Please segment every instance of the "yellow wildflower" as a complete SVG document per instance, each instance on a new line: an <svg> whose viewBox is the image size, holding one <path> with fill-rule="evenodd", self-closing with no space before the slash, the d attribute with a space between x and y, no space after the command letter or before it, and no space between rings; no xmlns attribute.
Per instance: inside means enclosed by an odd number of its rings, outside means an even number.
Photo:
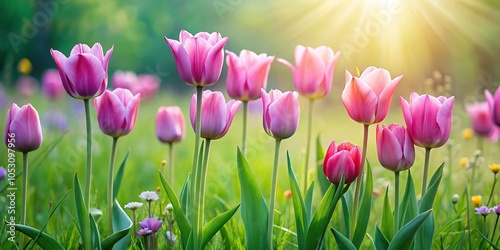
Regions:
<svg viewBox="0 0 500 250"><path fill-rule="evenodd" d="M472 137L474 134L473 130L470 128L466 128L462 130L462 137L467 140L472 138Z"/></svg>
<svg viewBox="0 0 500 250"><path fill-rule="evenodd" d="M473 206L479 207L481 204L482 200L482 196L480 195L475 195L477 196L473 196L471 197L472 203L475 205Z"/></svg>
<svg viewBox="0 0 500 250"><path fill-rule="evenodd" d="M21 74L26 75L30 73L32 69L32 64L29 59L25 58L24 58L20 60L18 66L18 70Z"/></svg>
<svg viewBox="0 0 500 250"><path fill-rule="evenodd" d="M495 163L491 164L490 163L489 167L494 174L498 173L500 170L500 164L493 164Z"/></svg>
<svg viewBox="0 0 500 250"><path fill-rule="evenodd" d="M470 167L469 166L469 158L465 157L461 157L460 160L460 166L464 168Z"/></svg>

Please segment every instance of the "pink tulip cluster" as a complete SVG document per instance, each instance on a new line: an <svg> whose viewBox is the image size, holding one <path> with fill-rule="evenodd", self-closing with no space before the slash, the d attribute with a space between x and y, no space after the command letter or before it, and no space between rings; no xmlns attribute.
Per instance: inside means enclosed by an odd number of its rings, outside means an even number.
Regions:
<svg viewBox="0 0 500 250"><path fill-rule="evenodd" d="M148 100L152 98L156 95L159 90L160 85L160 81L158 77L154 75L149 74L145 74L137 75L133 72L129 71L116 71L113 75L112 82L113 88L120 88L129 89L134 95L141 94L141 99Z"/></svg>

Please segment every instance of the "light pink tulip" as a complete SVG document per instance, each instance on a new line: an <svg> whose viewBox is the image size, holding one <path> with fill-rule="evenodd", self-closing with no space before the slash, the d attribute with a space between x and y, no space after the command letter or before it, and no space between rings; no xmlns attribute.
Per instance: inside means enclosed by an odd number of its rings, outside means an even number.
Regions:
<svg viewBox="0 0 500 250"><path fill-rule="evenodd" d="M217 91L213 92L209 90L204 90L202 97L201 124L201 137L209 139L218 139L222 137L226 134L241 103L240 101L230 100L227 104L222 93ZM196 123L196 94L194 94L191 101L190 110L190 118L193 129L195 129Z"/></svg>
<svg viewBox="0 0 500 250"><path fill-rule="evenodd" d="M490 111L490 105L486 102L476 102L478 103L467 104L465 107L469 116L471 120L472 128L475 134L480 136L487 137L491 141L497 141L500 135L500 130L493 122Z"/></svg>
<svg viewBox="0 0 500 250"><path fill-rule="evenodd" d="M14 102L11 106L7 114L4 136L4 141L7 147L23 153L33 151L39 148L43 139L39 116L35 108L30 104L25 105L20 108Z"/></svg>
<svg viewBox="0 0 500 250"><path fill-rule="evenodd" d="M60 98L64 91L64 88L62 82L61 77L57 69L49 69L44 72L44 73L42 77L42 89L46 97L50 99L55 100Z"/></svg>
<svg viewBox="0 0 500 250"><path fill-rule="evenodd" d="M59 51L51 49L51 54L58 68L64 88L71 97L78 99L90 99L101 95L107 87L108 75L108 64L113 51L113 46L104 56L102 47L99 43L95 43L92 48L85 44L78 44L74 46L68 58Z"/></svg>
<svg viewBox="0 0 500 250"><path fill-rule="evenodd" d="M454 97L448 98L441 96L437 98L429 95L419 95L413 92L410 97L410 104L402 96L400 99L407 130L412 138L415 145L425 148L435 148L440 147L446 143L449 138L451 132Z"/></svg>
<svg viewBox="0 0 500 250"><path fill-rule="evenodd" d="M265 89L267 85L268 76L271 64L274 59L274 57L263 53L258 55L252 51L242 50L240 53L239 57L235 54L233 52L227 51L226 63L228 67L227 81L227 92L231 98L243 101L249 101L258 99L261 95L261 89Z"/></svg>
<svg viewBox="0 0 500 250"><path fill-rule="evenodd" d="M402 78L402 75L391 80L390 73L384 69L371 66L366 69L358 79L358 77L354 77L346 70L346 85L342 95L342 101L349 115L354 121L367 125L378 123L385 119L390 107L391 100L395 90Z"/></svg>
<svg viewBox="0 0 500 250"><path fill-rule="evenodd" d="M31 76L27 75L22 75L24 76L20 76L16 83L17 87L17 91L19 95L25 98L29 98L35 95L35 94L37 90L38 83L37 79Z"/></svg>
<svg viewBox="0 0 500 250"><path fill-rule="evenodd" d="M155 124L156 131L156 135L159 141L164 143L168 143L179 142L183 140L185 136L185 122L184 117L181 110L178 106L173 106L169 107L160 107L157 112Z"/></svg>
<svg viewBox="0 0 500 250"><path fill-rule="evenodd" d="M159 78L153 75L147 74L137 75L133 72L129 71L122 71L118 70L113 74L112 83L114 88L121 88L128 89L134 94L141 94L142 101L152 99L156 95L159 90L160 82Z"/></svg>
<svg viewBox="0 0 500 250"><path fill-rule="evenodd" d="M124 71L118 70L116 71L115 71L112 77L112 85L113 89L119 88L128 89L132 91L132 93L134 93L132 90L135 84L136 85L138 81L137 76L134 72L130 71Z"/></svg>
<svg viewBox="0 0 500 250"><path fill-rule="evenodd" d="M202 32L198 33L194 36L185 30L181 30L179 37L179 41L165 37L166 40L173 54L179 74L182 80L189 85L194 86L210 86L217 82L220 76L223 64L224 54L224 50L223 49L228 39L227 37L222 38L220 34L216 32L210 34L206 32Z"/></svg>
<svg viewBox="0 0 500 250"><path fill-rule="evenodd" d="M298 127L300 113L300 109L298 101L298 93L288 91L283 93L279 90L272 90L268 93L262 89L261 92L263 107L263 127L267 134L278 140L289 138L295 133Z"/></svg>
<svg viewBox="0 0 500 250"><path fill-rule="evenodd" d="M106 134L112 137L117 138L129 134L134 128L138 112L140 100L140 93L134 96L129 89L118 88L112 91L106 90L103 95L95 99L94 100L94 105L96 109L97 117L100 129Z"/></svg>
<svg viewBox="0 0 500 250"><path fill-rule="evenodd" d="M349 142L344 142L337 146L334 140L330 145L325 155L323 166L323 170L325 175L329 181L336 185L338 185L340 182L342 174L346 175L345 176L345 184L353 182L360 174L361 160L361 153L359 147L354 145Z"/></svg>
<svg viewBox="0 0 500 250"><path fill-rule="evenodd" d="M413 142L409 134L403 126L395 124L390 124L389 126L377 125L376 136L376 142L378 157L379 161L384 168L396 172L402 171L408 169L413 165L415 158L415 150Z"/></svg>
<svg viewBox="0 0 500 250"><path fill-rule="evenodd" d="M485 90L485 96L487 101L490 108L491 118L492 120L495 125L500 127L500 86L495 92L493 96L488 90Z"/></svg>

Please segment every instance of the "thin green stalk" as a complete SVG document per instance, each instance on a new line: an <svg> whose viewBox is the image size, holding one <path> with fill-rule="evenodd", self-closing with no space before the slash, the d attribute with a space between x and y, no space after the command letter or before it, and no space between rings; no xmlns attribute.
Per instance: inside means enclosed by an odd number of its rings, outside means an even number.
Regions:
<svg viewBox="0 0 500 250"><path fill-rule="evenodd" d="M272 239L273 234L274 214L275 198L276 194L277 182L278 171L279 153L280 146L281 140L277 139L276 138L275 146L273 172L272 176L271 193L269 211L269 215L267 235L268 245L268 249L271 250L273 249L273 237Z"/></svg>
<svg viewBox="0 0 500 250"><path fill-rule="evenodd" d="M23 152L23 172L22 195L21 214L21 221L22 225L26 225L26 203L27 199L28 179L28 154L27 152Z"/></svg>
<svg viewBox="0 0 500 250"><path fill-rule="evenodd" d="M171 216L169 211L167 215L167 216L169 227L170 236L171 237L167 238L168 242L168 244L170 247L170 249L174 249L174 241L172 240L173 234L173 221L172 214Z"/></svg>
<svg viewBox="0 0 500 250"><path fill-rule="evenodd" d="M198 185L196 180L198 180L198 159L200 143L201 119L202 96L203 86L197 86L196 89L197 103L195 129L195 147L193 159L192 169L191 171L192 177L190 185L190 200L189 198L191 204L189 205L190 211L189 213L192 227L192 237L194 244L194 249L199 249L198 242L199 233L198 224L198 193L196 193L197 187Z"/></svg>
<svg viewBox="0 0 500 250"><path fill-rule="evenodd" d="M305 160L304 173L304 187L303 185L304 194L306 193L308 186L308 167L310 152L311 137L312 131L313 111L313 106L314 100L310 98L309 103L308 116L308 120L306 148Z"/></svg>
<svg viewBox="0 0 500 250"><path fill-rule="evenodd" d="M110 162L108 173L108 183L107 198L108 204L107 202L108 216L108 235L111 235L113 232L113 219L112 215L113 201L113 185L114 169L114 165L116 153L117 145L118 138L113 138L111 153Z"/></svg>
<svg viewBox="0 0 500 250"><path fill-rule="evenodd" d="M84 200L87 206L87 211L90 211L90 202L91 202L90 198L91 194L90 195L91 186L92 164L92 140L91 129L90 112L89 99L84 99L85 112L86 116L86 122L87 144L87 155L85 185L84 196Z"/></svg>
<svg viewBox="0 0 500 250"><path fill-rule="evenodd" d="M494 237L496 232L496 230L500 216L500 214L497 214L497 217L495 222L494 227L492 234L491 239L490 241L492 242L494 241Z"/></svg>
<svg viewBox="0 0 500 250"><path fill-rule="evenodd" d="M486 206L489 206L489 204L492 198L494 189L497 181L497 173L494 173L494 180L490 193L489 198L487 202Z"/></svg>
<svg viewBox="0 0 500 250"><path fill-rule="evenodd" d="M357 220L358 206L360 189L361 187L361 182L363 178L364 172L364 164L366 160L367 146L369 129L369 125L365 124L364 125L363 147L362 150L362 159L360 167L360 174L357 178L356 183L355 194L353 204L353 213L351 229L351 236L354 237L354 232Z"/></svg>
<svg viewBox="0 0 500 250"><path fill-rule="evenodd" d="M148 214L149 218L152 218L152 204L151 206L152 200L148 200Z"/></svg>
<svg viewBox="0 0 500 250"><path fill-rule="evenodd" d="M397 172L395 172L395 200L394 219L394 226L395 230L394 233L397 233L399 230L399 196L400 184L399 171Z"/></svg>
<svg viewBox="0 0 500 250"><path fill-rule="evenodd" d="M243 123L242 140L242 152L245 156L246 150L246 145L247 129L247 125L248 107L248 101L244 101L242 102L243 106Z"/></svg>
<svg viewBox="0 0 500 250"><path fill-rule="evenodd" d="M470 198L468 193L467 182L466 184L465 194L466 200L466 207L467 223L466 227L464 230L464 235L466 230L467 234L467 238L469 247L469 250L473 250L472 245L471 235L470 218Z"/></svg>
<svg viewBox="0 0 500 250"><path fill-rule="evenodd" d="M422 198L425 194L427 187L427 183L428 173L430 154L431 148L426 148L425 155L424 169L422 187L422 191L421 196Z"/></svg>
<svg viewBox="0 0 500 250"><path fill-rule="evenodd" d="M487 216L483 215L483 235L487 236L485 235L487 235L486 226L487 225L486 222L486 217Z"/></svg>
<svg viewBox="0 0 500 250"><path fill-rule="evenodd" d="M174 184L174 156L173 143L171 142L168 144L169 148L169 159L168 163L167 163L170 168L170 175L169 182L173 188Z"/></svg>
<svg viewBox="0 0 500 250"><path fill-rule="evenodd" d="M199 238L197 239L201 240L202 238L202 231L204 220L204 208L206 179L206 174L208 165L209 155L210 145L211 139L206 138L208 139L205 139L205 144L202 168L200 172L199 189L197 193L199 194L198 201L199 205L198 216L198 227L199 233L198 231Z"/></svg>
<svg viewBox="0 0 500 250"><path fill-rule="evenodd" d="M132 212L133 227L134 233L133 232L134 238L134 240L137 236L137 225L136 220L135 209L133 209Z"/></svg>

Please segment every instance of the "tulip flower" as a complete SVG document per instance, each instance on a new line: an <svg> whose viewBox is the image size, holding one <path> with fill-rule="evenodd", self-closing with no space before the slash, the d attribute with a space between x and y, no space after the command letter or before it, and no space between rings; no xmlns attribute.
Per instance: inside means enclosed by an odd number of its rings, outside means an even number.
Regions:
<svg viewBox="0 0 500 250"><path fill-rule="evenodd" d="M222 38L220 34L216 32L210 34L206 32L201 32L193 35L183 29L179 36L179 41L164 37L173 54L179 74L182 80L189 85L194 86L210 86L218 81L222 69L224 54L224 50L223 49L228 39L227 37Z"/></svg>
<svg viewBox="0 0 500 250"><path fill-rule="evenodd" d="M202 100L201 131L200 137L204 138L213 139L218 139L226 134L239 107L241 102L232 100L230 100L227 104L222 93L218 91L214 92L207 90L203 92ZM195 117L197 109L196 106L196 95L192 96L190 108L190 118L193 129L196 127L196 121Z"/></svg>
<svg viewBox="0 0 500 250"><path fill-rule="evenodd" d="M495 125L500 127L500 86L495 92L493 96L490 92L491 91L485 90L485 94L486 100L490 108L491 117L493 122Z"/></svg>
<svg viewBox="0 0 500 250"><path fill-rule="evenodd" d="M396 172L402 171L408 169L413 165L415 158L415 151L412 139L404 127L396 124L392 124L388 126L377 125L376 136L376 142L378 157L381 164L386 169Z"/></svg>
<svg viewBox="0 0 500 250"><path fill-rule="evenodd" d="M185 136L185 126L184 117L181 110L178 106L174 106L170 107L159 107L156 117L156 136L160 142L167 143L179 142L183 140Z"/></svg>
<svg viewBox="0 0 500 250"><path fill-rule="evenodd" d="M56 100L60 98L64 91L64 88L62 82L61 77L57 69L49 69L44 72L44 73L42 77L42 90L46 97L52 100Z"/></svg>
<svg viewBox="0 0 500 250"><path fill-rule="evenodd" d="M491 117L490 108L487 102L476 102L478 103L467 104L465 107L469 116L471 120L472 126L474 133L482 137L487 137L491 141L497 141L500 135L500 130L493 122Z"/></svg>
<svg viewBox="0 0 500 250"><path fill-rule="evenodd" d="M272 90L268 93L261 89L263 108L263 127L267 134L276 139L279 140L285 139L290 137L297 131L300 113L300 109L298 101L298 96L297 92L292 92L288 91L283 93L279 90Z"/></svg>
<svg viewBox="0 0 500 250"><path fill-rule="evenodd" d="M134 96L129 90L119 88L112 91L106 90L103 95L95 99L94 103L97 113L98 122L101 129L104 133L112 137L117 138L129 134L134 127L139 107L140 97L140 93Z"/></svg>
<svg viewBox="0 0 500 250"><path fill-rule="evenodd" d="M155 75L145 74L137 76L134 72L128 71L122 71L118 70L113 74L112 83L114 88L121 88L128 89L134 94L141 94L141 100L150 99L156 95L159 89L160 81Z"/></svg>
<svg viewBox="0 0 500 250"><path fill-rule="evenodd" d="M38 83L37 79L33 77L28 75L20 76L16 83L17 87L17 91L19 95L25 98L28 98L33 97L37 90Z"/></svg>
<svg viewBox="0 0 500 250"><path fill-rule="evenodd" d="M329 181L338 186L340 180L343 173L345 176L345 183L347 184L353 182L360 174L361 156L361 152L358 146L352 145L354 144L348 142L344 142L337 146L334 140L330 145L325 155L323 166L323 170L325 175Z"/></svg>
<svg viewBox="0 0 500 250"><path fill-rule="evenodd" d="M38 113L34 107L30 104L25 105L20 108L14 102L7 113L4 137L4 141L8 148L21 152L26 153L33 151L39 148L42 142L42 132Z"/></svg>

